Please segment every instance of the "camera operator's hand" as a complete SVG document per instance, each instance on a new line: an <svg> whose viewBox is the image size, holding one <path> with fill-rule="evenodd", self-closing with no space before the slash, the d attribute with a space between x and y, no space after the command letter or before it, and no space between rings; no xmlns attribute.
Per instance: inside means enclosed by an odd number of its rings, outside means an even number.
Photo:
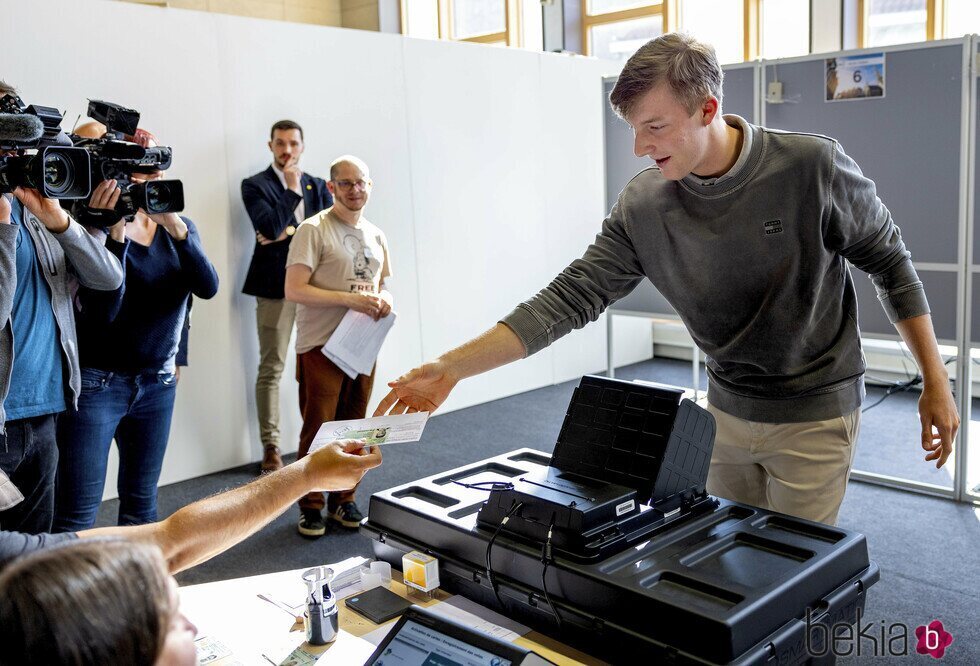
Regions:
<svg viewBox="0 0 980 666"><path fill-rule="evenodd" d="M286 183L287 189L291 190L302 195L301 186L301 181L302 171L296 163L292 163L283 169L284 176Z"/></svg>
<svg viewBox="0 0 980 666"><path fill-rule="evenodd" d="M104 180L96 186L89 201L89 207L95 209L114 210L121 194L121 190L115 180Z"/></svg>
<svg viewBox="0 0 980 666"><path fill-rule="evenodd" d="M176 240L180 241L185 239L188 234L188 228L186 224L176 213L160 213L158 214L147 215L150 219L162 227Z"/></svg>
<svg viewBox="0 0 980 666"><path fill-rule="evenodd" d="M11 222L12 209L11 204L6 195L0 195L0 224L10 224Z"/></svg>
<svg viewBox="0 0 980 666"><path fill-rule="evenodd" d="M125 241L125 221L122 215L116 212L115 208L121 194L121 190L116 180L104 180L96 186L88 203L86 213L94 218L97 216L98 222L97 226L103 227L110 237L121 243ZM92 221L83 216L80 220L85 224Z"/></svg>
<svg viewBox="0 0 980 666"><path fill-rule="evenodd" d="M44 197L38 190L22 187L18 187L14 190L14 194L27 209L52 233L59 234L67 230L70 223L70 217L57 200Z"/></svg>

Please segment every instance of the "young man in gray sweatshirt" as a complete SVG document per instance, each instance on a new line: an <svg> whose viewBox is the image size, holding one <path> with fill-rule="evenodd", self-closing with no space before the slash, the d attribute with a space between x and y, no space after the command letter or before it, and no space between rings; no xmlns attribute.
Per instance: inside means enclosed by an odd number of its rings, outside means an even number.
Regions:
<svg viewBox="0 0 980 666"><path fill-rule="evenodd" d="M706 358L709 381L708 406L718 425L708 482L710 494L830 524L835 523L851 468L859 426L865 366L858 329L856 296L846 260L870 275L886 313L914 355L924 379L919 406L925 459L942 467L951 452L959 418L934 333L926 297L896 225L875 192L875 186L832 138L770 130L721 113L722 73L713 48L683 34L668 34L648 42L629 59L609 99L614 109L634 128L636 156L648 156L657 163L637 175L625 187L592 245L536 296L521 304L485 334L394 381L376 413L435 410L460 380L532 354L597 317L648 277L677 311Z"/></svg>

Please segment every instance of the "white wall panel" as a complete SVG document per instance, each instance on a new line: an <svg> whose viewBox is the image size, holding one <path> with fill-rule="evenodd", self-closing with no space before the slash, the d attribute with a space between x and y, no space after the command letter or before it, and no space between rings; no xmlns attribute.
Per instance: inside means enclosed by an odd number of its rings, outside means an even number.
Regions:
<svg viewBox="0 0 980 666"><path fill-rule="evenodd" d="M273 121L289 116L304 125L307 147L302 167L326 177L331 158L353 152L370 164L376 185L367 216L388 234L395 274L391 285L400 319L381 354L373 405L385 391L384 382L481 332L546 283L593 238L603 215L600 79L610 65L589 60L455 43L418 41L390 35L94 0L0 0L0 23L7 53L0 76L19 87L28 102L68 108L66 126L85 111L86 98L108 99L143 111L143 124L176 150L171 176L186 181L187 214L198 223L206 249L222 280L215 299L195 302L189 366L182 375L162 483L185 479L256 459L259 450L252 391L257 357L253 299L239 294L254 239L240 199L240 180L268 165L267 130ZM525 361L461 384L443 411L551 384L604 367L605 331L601 321ZM293 449L300 429L292 360L282 381L283 448ZM15 26L45 26L43 48L36 30L14 30Z"/></svg>
<svg viewBox="0 0 980 666"><path fill-rule="evenodd" d="M545 259L550 238L545 222L543 202L549 192L543 187L544 169L551 157L542 152L539 109L542 99L537 54L465 44L409 39L405 44L410 139L423 337L423 356L429 360L489 328L520 301L530 296L551 277ZM447 401L446 410L477 403L552 383L551 350L546 350L524 361L461 383Z"/></svg>
<svg viewBox="0 0 980 666"><path fill-rule="evenodd" d="M240 353L235 341L229 338L227 323L232 317L230 276L233 272L225 242L228 211L225 139L220 91L215 84L221 77L211 15L182 11L164 11L121 3L39 0L29 3L6 1L0 13L11 25L34 26L34 30L4 30L4 51L21 55L4 59L1 76L19 88L24 101L66 109L65 126L69 129L80 114L84 121L88 98L110 100L142 111L141 124L175 147L174 165L167 175L186 181L186 214L197 223L205 247L221 278L220 294L213 300L195 302L191 345L192 367L184 374L179 387L169 449L160 482L165 483L234 465L247 459L229 438L232 424L244 419L244 404L234 396L240 379ZM109 33L112 39L92 39ZM37 28L43 25L43 42Z"/></svg>
<svg viewBox="0 0 980 666"><path fill-rule="evenodd" d="M279 119L290 118L303 125L306 148L302 160L303 169L328 180L330 162L341 154L354 154L368 163L375 186L366 214L388 237L394 274L391 286L399 319L385 345L378 366L378 385L372 405L383 395L383 378L395 376L421 362L421 354L411 189L401 37L381 34L229 17L217 26L227 136L237 138L228 142L229 196L231 203L231 248L237 273L233 298L236 304L232 326L248 359L258 359L253 298L239 294L253 246L252 228L240 199L240 180L267 167L271 159L266 143L270 126ZM285 450L296 450L300 426L294 356L292 350L282 384L282 445ZM253 391L256 363L244 367L245 379L234 398L249 406L247 422L248 441L258 442ZM262 49L240 49L241 44L262 44ZM258 452L257 443L251 452L252 460Z"/></svg>
<svg viewBox="0 0 980 666"><path fill-rule="evenodd" d="M571 260L580 257L599 231L606 213L604 202L605 194L602 77L618 73L618 66L604 61L556 54L542 54L541 59L541 154L546 156L542 184L545 225L550 240L545 249L545 265L550 279L566 267ZM606 329L604 315L598 321L570 334L553 345L553 382L558 383L606 368Z"/></svg>

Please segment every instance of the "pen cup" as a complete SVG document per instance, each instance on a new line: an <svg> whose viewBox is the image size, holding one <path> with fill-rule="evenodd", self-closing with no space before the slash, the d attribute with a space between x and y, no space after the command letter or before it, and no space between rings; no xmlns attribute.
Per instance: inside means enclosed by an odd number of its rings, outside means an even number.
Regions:
<svg viewBox="0 0 980 666"><path fill-rule="evenodd" d="M302 577L307 586L308 590L306 609L304 613L304 624L307 642L313 645L324 645L333 641L337 638L339 627L339 621L336 600L330 584L334 576L333 569L321 565L303 572Z"/></svg>
<svg viewBox="0 0 980 666"><path fill-rule="evenodd" d="M336 604L332 602L329 607L323 604L309 604L304 614L304 623L307 642L312 645L324 645L336 640L339 629L339 622Z"/></svg>

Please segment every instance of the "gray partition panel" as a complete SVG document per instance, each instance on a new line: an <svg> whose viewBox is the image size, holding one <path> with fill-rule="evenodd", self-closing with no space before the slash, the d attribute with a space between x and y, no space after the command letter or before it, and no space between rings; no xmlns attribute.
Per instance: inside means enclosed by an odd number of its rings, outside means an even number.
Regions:
<svg viewBox="0 0 980 666"><path fill-rule="evenodd" d="M980 201L976 198L980 193L980 168L976 168L976 156L980 156L980 132L976 132L975 141L977 149L975 153L974 164L974 177L973 182L974 192L973 229L974 229L973 240L972 259L967 260L975 265L980 264ZM975 114L976 113L980 114L980 87L978 87L977 94L977 98L973 100ZM980 309L974 307L974 323L980 316ZM975 49L980 49L980 40L975 45ZM980 339L974 334L972 339L976 341ZM974 299L979 295L974 288ZM980 127L980 121L978 121L978 127Z"/></svg>
<svg viewBox="0 0 980 666"><path fill-rule="evenodd" d="M722 109L724 113L730 113L738 115L752 123L759 122L755 117L755 93L754 74L756 67L724 68L724 75Z"/></svg>
<svg viewBox="0 0 980 666"><path fill-rule="evenodd" d="M617 79L605 79L603 83L603 96L605 127L606 200L606 209L610 210L624 187L639 171L654 163L648 158L636 158L633 151L634 141L633 133L629 125L614 113L608 103L608 97Z"/></svg>
<svg viewBox="0 0 980 666"><path fill-rule="evenodd" d="M775 74L782 83L784 96L793 102L766 105L766 123L768 127L825 134L838 139L845 150L877 184L880 197L890 209L916 262L956 263L959 213L959 166L961 137L963 44L885 52L886 93L884 98L831 102L825 102L825 63L823 59L766 65L765 80L770 82Z"/></svg>
<svg viewBox="0 0 980 666"><path fill-rule="evenodd" d="M980 274L972 274L972 299L973 301L971 327L971 342L976 346L980 346L980 307L978 307L977 299L980 298Z"/></svg>
<svg viewBox="0 0 980 666"><path fill-rule="evenodd" d="M648 279L644 279L631 294L613 304L609 310L631 311L676 316L676 312L663 296Z"/></svg>
<svg viewBox="0 0 980 666"><path fill-rule="evenodd" d="M603 81L603 96L605 112L605 145L607 208L611 208L623 188L636 173L652 164L650 158L636 158L633 152L633 133L629 126L612 111L608 104L608 97L617 80L611 78ZM725 68L723 109L727 112L735 113L753 122L754 79L752 67ZM643 312L654 314L675 315L675 311L648 280L644 280L630 295L612 305L610 309Z"/></svg>
<svg viewBox="0 0 980 666"><path fill-rule="evenodd" d="M957 273L950 271L935 271L917 270L918 274L924 285L929 302L936 334L939 339L950 341L956 341L957 283ZM852 267L851 271L858 299L859 316L858 321L862 334L898 335L894 325L890 323L877 297L874 286L866 274Z"/></svg>

